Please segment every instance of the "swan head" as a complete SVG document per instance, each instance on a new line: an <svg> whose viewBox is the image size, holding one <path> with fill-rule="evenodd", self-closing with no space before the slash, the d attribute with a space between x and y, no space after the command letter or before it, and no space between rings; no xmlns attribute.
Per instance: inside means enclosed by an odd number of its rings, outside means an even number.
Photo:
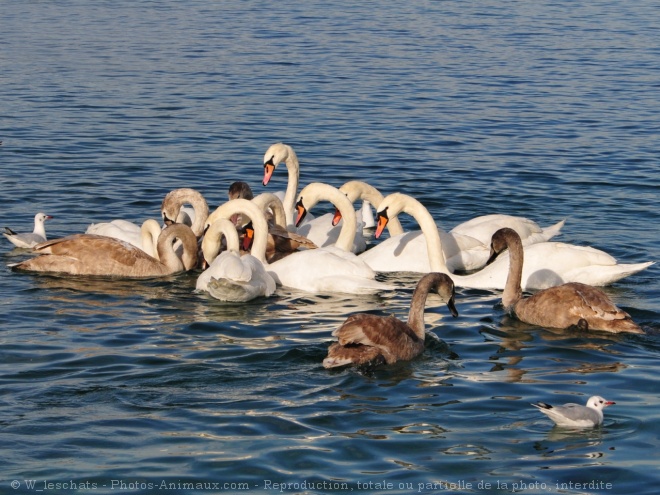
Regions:
<svg viewBox="0 0 660 495"><path fill-rule="evenodd" d="M490 255L486 265L493 263L498 256L510 246L510 243L516 242L521 243L519 234L511 228L506 227L498 230L494 233L491 239Z"/></svg>
<svg viewBox="0 0 660 495"><path fill-rule="evenodd" d="M263 185L266 186L269 182L275 169L276 169L279 164L286 161L292 153L291 147L282 143L275 143L269 147L264 156L263 162L264 164L264 172Z"/></svg>
<svg viewBox="0 0 660 495"><path fill-rule="evenodd" d="M255 197L253 193L250 186L246 182L240 181L234 181L230 186L228 192L228 197L230 200L239 198L251 200Z"/></svg>

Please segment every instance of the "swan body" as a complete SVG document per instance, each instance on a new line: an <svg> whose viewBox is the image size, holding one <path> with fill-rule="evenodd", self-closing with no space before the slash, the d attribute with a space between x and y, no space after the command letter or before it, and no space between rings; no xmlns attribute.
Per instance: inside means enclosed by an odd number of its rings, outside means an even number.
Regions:
<svg viewBox="0 0 660 495"><path fill-rule="evenodd" d="M190 228L181 224L174 224L163 230L158 239L158 248L159 259L150 256L140 249L126 242L109 237L90 234L77 234L39 244L32 249L38 256L13 265L13 269L22 271L91 276L103 276L127 278L140 278L164 276L191 269L196 265L197 259L196 239ZM183 242L183 256L178 258L172 245L176 238Z"/></svg>
<svg viewBox="0 0 660 495"><path fill-rule="evenodd" d="M407 324L392 316L385 317L366 313L361 313L349 316L343 324L332 333L339 341L330 346L327 357L323 360L323 367L330 368L354 364L358 365L382 362L389 364L402 360L409 360L423 353L425 337L424 312L427 295L431 292L438 293L446 303L454 317L458 316L455 306L454 284L446 274L430 273L421 278L413 293L409 315Z"/></svg>
<svg viewBox="0 0 660 495"><path fill-rule="evenodd" d="M462 223L452 229L449 234L457 234L469 236L480 241L485 245L489 245L491 239L494 232L501 228L508 227L514 229L520 236L524 245L528 245L549 240L560 232L565 223L565 219L547 228L542 228L535 222L527 218L502 214L491 214L477 217Z"/></svg>
<svg viewBox="0 0 660 495"><path fill-rule="evenodd" d="M604 419L603 410L606 407L615 404L615 402L606 400L599 396L593 396L588 399L586 406L573 403L569 403L559 406L554 406L541 402L531 404L552 420L557 426L568 427L593 427L601 425Z"/></svg>
<svg viewBox="0 0 660 495"><path fill-rule="evenodd" d="M299 225L312 207L320 201L325 200L332 202L338 212L352 210L354 214L352 224L356 227L353 236L353 240L350 246L341 247L357 254L366 251L366 241L362 233L363 229L362 222L358 223L356 214L351 203L346 196L334 187L324 183L314 182L309 184L300 192L296 206L298 214L295 225ZM323 247L335 244L338 240L341 233L345 231L342 225L333 226L333 217L343 217L342 213L329 213L314 219L298 228L298 233L303 235L319 246ZM342 202L342 209L338 208L337 202Z"/></svg>
<svg viewBox="0 0 660 495"><path fill-rule="evenodd" d="M204 226L209 213L208 204L203 196L197 190L189 188L181 188L170 191L165 197L161 205L161 212L164 223L168 225L176 223L185 204L190 204L194 212L192 222L190 226L197 238L201 237L204 232Z"/></svg>
<svg viewBox="0 0 660 495"><path fill-rule="evenodd" d="M616 333L624 332L633 333L644 333L638 325L633 322L629 314L615 306L603 291L593 286L574 282L551 287L538 292L528 298L523 298L520 281L522 276L525 255L520 237L512 228L502 228L493 235L492 248L494 256L508 247L509 255L509 271L501 302L507 311L522 321L531 324L545 327L560 328L578 327L584 330L598 330Z"/></svg>
<svg viewBox="0 0 660 495"><path fill-rule="evenodd" d="M157 247L157 240L162 230L158 222L152 219L145 220L141 226L125 220L117 219L109 222L91 224L87 229L85 233L110 237L124 241L144 251L152 257L158 258Z"/></svg>
<svg viewBox="0 0 660 495"><path fill-rule="evenodd" d="M541 242L524 247L525 257L521 285L523 290L543 289L568 282L579 282L595 286L607 285L640 271L654 263L650 262L631 264L618 264L615 259L605 252L589 247L585 247L555 242ZM457 286L482 289L504 289L509 269L508 253L504 253L493 262L479 271L466 275L453 274L444 259L442 240L434 221L426 208L415 206L420 203L408 196L399 193L395 193L386 197L379 207L378 222L383 225L376 233L377 237L387 223L388 216L397 215L402 212L412 215L421 227L426 243L430 270L449 274ZM395 264L389 271L400 271Z"/></svg>
<svg viewBox="0 0 660 495"><path fill-rule="evenodd" d="M230 220L221 218L212 223L207 230L202 241L202 251L205 259L209 266L197 279L196 290L207 291L213 297L222 301L237 302L246 302L259 297L267 297L275 293L276 285L274 279L267 273L263 264L260 260L250 254L239 254L239 238L235 226ZM220 252L222 235L226 239L227 250Z"/></svg>
<svg viewBox="0 0 660 495"><path fill-rule="evenodd" d="M277 284L288 287L309 292L371 293L390 289L394 287L375 281L375 273L365 264L359 261L356 255L345 249L352 244L355 226L348 221L343 227L343 231L336 245L321 248L299 251L273 263L264 263L266 270L275 280ZM234 199L220 206L209 216L207 223L218 218L228 218L237 213L248 216L254 225L255 229L252 253L264 262L267 239L267 223L262 210L254 203L241 199ZM355 213L352 207L345 214L345 218L350 218L352 213L354 222Z"/></svg>
<svg viewBox="0 0 660 495"><path fill-rule="evenodd" d="M15 247L22 248L31 248L38 244L46 241L45 221L54 218L39 211L34 218L34 228L32 233L18 233L7 227L5 227L5 231L3 234Z"/></svg>

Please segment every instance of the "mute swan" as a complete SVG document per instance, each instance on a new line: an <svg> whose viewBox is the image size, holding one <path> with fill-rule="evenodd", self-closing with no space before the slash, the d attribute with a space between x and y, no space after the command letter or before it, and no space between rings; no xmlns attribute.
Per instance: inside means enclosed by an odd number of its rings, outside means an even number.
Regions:
<svg viewBox="0 0 660 495"><path fill-rule="evenodd" d="M603 412L604 408L617 403L612 401L608 401L599 396L593 396L588 399L586 406L573 403L567 403L561 406L554 406L541 402L531 404L552 420L556 425L564 427L593 427L601 425L604 419Z"/></svg>
<svg viewBox="0 0 660 495"><path fill-rule="evenodd" d="M105 236L121 240L129 243L143 250L149 255L158 259L158 255L156 247L158 238L162 230L158 222L152 219L146 219L140 227L126 220L117 219L105 223L91 224L87 229L85 233Z"/></svg>
<svg viewBox="0 0 660 495"><path fill-rule="evenodd" d="M299 194L296 206L297 213L296 226L298 226L306 216L309 210L319 202L323 200L330 201L335 207L337 213L329 213L316 218L298 228L298 233L304 235L318 246L322 247L335 244L343 229L342 225L333 226L333 217L343 216L341 212L349 209L355 213L352 204L344 194L334 187L324 183L314 182L304 187ZM353 241L348 250L354 253L362 253L366 248L366 241L362 233L362 224L357 224L357 216L354 215L355 231L353 235ZM341 201L342 208L337 207Z"/></svg>
<svg viewBox="0 0 660 495"><path fill-rule="evenodd" d="M437 293L446 303L452 315L457 318L458 314L455 305L455 294L453 281L444 273L430 273L422 277L413 292L407 324L393 316L384 317L366 313L361 313L349 316L343 324L331 334L337 337L339 341L329 346L328 355L322 363L325 368L337 367L352 364L382 363L391 364L399 360L409 360L421 354L424 348L425 335L424 312L427 295L431 292Z"/></svg>
<svg viewBox="0 0 660 495"><path fill-rule="evenodd" d="M583 329L600 330L615 333L623 332L644 333L632 320L629 314L616 307L604 292L590 285L574 282L548 288L526 298L522 298L521 280L524 263L524 251L520 237L512 228L502 228L493 235L491 247L494 257L507 248L509 252L509 270L502 298L504 309L523 322L544 327L563 328L578 326Z"/></svg>
<svg viewBox="0 0 660 495"><path fill-rule="evenodd" d="M276 288L275 280L267 273L261 260L250 254L239 255L239 238L234 224L229 220L221 218L216 220L208 227L202 242L202 251L205 259L209 266L197 279L196 289L207 291L215 298L223 301L236 302L245 302L259 297L272 295ZM220 252L222 235L226 239L227 251Z"/></svg>
<svg viewBox="0 0 660 495"><path fill-rule="evenodd" d="M576 246L557 242L541 242L524 247L526 261L523 267L522 281L521 285L523 290L542 289L568 282L580 282L592 285L607 285L647 268L654 262L631 264L617 264L616 260L605 252L589 247ZM430 271L449 273L457 286L484 289L504 289L509 267L508 253L504 253L493 262L479 271L468 275L457 275L451 273L442 256L443 242L433 219L427 210L415 198L396 192L386 197L381 203L377 214L379 226L375 234L378 238L390 217L403 212L412 215L421 227L426 243ZM398 271L397 258L393 257L391 271ZM368 254L371 249L362 254Z"/></svg>
<svg viewBox="0 0 660 495"><path fill-rule="evenodd" d="M179 215L184 204L189 204L193 207L194 213L194 217L191 227L192 230L199 239L204 233L203 229L209 213L208 205L201 193L196 190L189 188L181 188L170 191L165 197L161 205L161 211L163 220L167 226L175 222Z"/></svg>
<svg viewBox="0 0 660 495"><path fill-rule="evenodd" d="M10 266L16 270L74 275L103 276L133 278L158 277L192 269L197 261L197 241L189 226L173 224L162 231L158 239L158 252L160 261L148 255L140 249L123 241L109 237L90 234L77 234L39 244L32 249L38 256ZM178 238L183 244L183 254L181 258L177 257L172 244Z"/></svg>
<svg viewBox="0 0 660 495"><path fill-rule="evenodd" d="M346 195L351 203L355 203L359 199L367 204L363 203L363 209L372 205L377 210L380 203L384 197L378 189L363 181L348 181L338 189ZM393 217L389 219L387 227L390 237L396 236L405 233L403 228L397 217ZM373 225L368 225L365 221L365 227L375 227L375 221ZM335 216L341 216L337 214Z"/></svg>
<svg viewBox="0 0 660 495"><path fill-rule="evenodd" d="M268 235L268 241L266 251L266 259L271 263L289 255L301 249L314 249L319 247L305 236L287 230L285 212L281 201L275 194L269 193L262 193L252 199L252 202L258 205L267 217L273 220L269 222ZM245 228L245 234L250 240L254 232L252 225L248 224Z"/></svg>
<svg viewBox="0 0 660 495"><path fill-rule="evenodd" d="M372 293L377 291L393 289L393 287L376 281L374 272L365 264L359 261L356 255L346 250L352 244L354 232L355 213L352 207L343 214L347 220L336 246L299 251L273 263L265 264L266 270L279 285L314 293L332 292L349 293ZM238 212L249 217L255 228L252 254L261 258L265 252L267 241L267 224L264 214L256 204L244 199L236 199L227 202L216 209L207 220L207 224L219 218L229 218Z"/></svg>
<svg viewBox="0 0 660 495"><path fill-rule="evenodd" d="M45 221L54 218L39 211L34 218L34 228L32 233L18 233L6 226L3 234L13 245L19 248L31 248L38 244L47 241L45 229Z"/></svg>

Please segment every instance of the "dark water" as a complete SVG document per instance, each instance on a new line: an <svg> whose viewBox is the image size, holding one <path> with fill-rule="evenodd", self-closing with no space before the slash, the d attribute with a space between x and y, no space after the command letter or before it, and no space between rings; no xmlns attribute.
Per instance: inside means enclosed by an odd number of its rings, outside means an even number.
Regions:
<svg viewBox="0 0 660 495"><path fill-rule="evenodd" d="M386 193L400 191L418 197L444 229L481 214L500 212L530 217L545 226L569 218L558 240L603 249L623 262L660 261L658 244L660 53L657 41L660 15L655 2L430 2L76 2L3 2L1 21L0 195L2 224L28 231L37 210L55 216L46 226L50 238L83 231L89 223L119 218L139 221L158 216L162 196L175 187L197 187L214 207L225 200L230 182L245 179L260 193L263 152L276 141L292 144L302 163L301 184L319 180L338 186L351 179L365 179ZM457 320L435 303L427 309L428 342L423 357L387 368L330 372L320 366L334 330L352 311L405 316L416 276L392 274L382 278L400 289L375 296L315 296L281 289L270 299L240 305L224 304L194 292L196 273L149 281L85 281L0 271L0 493L235 493L657 493L660 443L657 376L660 285L658 264L605 290L647 330L647 336L576 335L527 326L504 320L496 292L459 289ZM582 402L595 393L614 401L602 428L579 432L559 431L528 402ZM26 257L3 239L2 266ZM284 189L286 175L279 168L270 187Z"/></svg>

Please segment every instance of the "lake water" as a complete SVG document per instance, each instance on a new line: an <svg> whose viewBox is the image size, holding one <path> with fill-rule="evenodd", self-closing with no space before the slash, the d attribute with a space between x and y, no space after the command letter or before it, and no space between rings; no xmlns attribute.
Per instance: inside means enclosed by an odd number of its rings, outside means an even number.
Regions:
<svg viewBox="0 0 660 495"><path fill-rule="evenodd" d="M46 226L50 238L81 232L91 223L120 217L137 222L158 217L161 200L170 189L193 186L215 207L224 201L230 182L245 179L257 193L285 188L285 168L278 169L269 187L261 186L263 152L276 141L292 144L302 164L301 183L366 180L386 193L400 191L417 197L445 230L478 215L498 212L526 216L545 226L568 218L558 241L597 247L625 262L659 261L660 89L659 11L656 2L571 1L245 2L237 1L31 2L8 0L1 5L0 193L2 226L28 231L37 210L55 216ZM197 272L149 281L95 281L14 273L5 265L27 257L2 238L0 281L0 493L327 493L657 493L660 444L657 366L660 350L660 267L656 265L605 289L648 332L644 336L581 335L528 326L504 318L497 291L457 290L458 319L434 302L427 305L427 346L419 360L376 369L327 371L321 365L334 330L351 312L362 311L406 317L417 274L382 275L399 289L372 296L312 295L280 288L274 297L245 304L224 304L194 291ZM614 401L601 428L575 432L558 429L529 402L581 402L596 393Z"/></svg>

